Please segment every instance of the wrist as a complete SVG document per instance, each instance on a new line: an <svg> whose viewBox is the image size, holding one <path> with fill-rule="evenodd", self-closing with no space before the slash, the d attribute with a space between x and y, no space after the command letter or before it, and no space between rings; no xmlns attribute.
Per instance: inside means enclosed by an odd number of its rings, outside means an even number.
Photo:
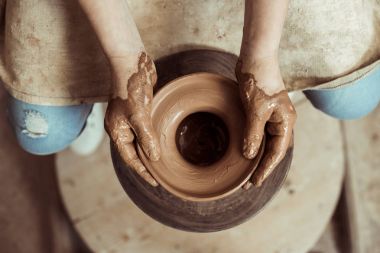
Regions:
<svg viewBox="0 0 380 253"><path fill-rule="evenodd" d="M111 64L112 80L112 98L116 98L118 97L122 99L127 99L128 95L128 90L127 88L129 79L137 69L136 66L132 65L130 61L125 61L121 59L117 59L118 64L115 64L116 59L113 59L113 63Z"/></svg>
<svg viewBox="0 0 380 253"><path fill-rule="evenodd" d="M283 90L285 90L285 86L282 77L279 65L277 54L269 56L256 58L244 58L240 57L238 63L236 67L236 74L240 85L245 85L243 80L245 80L244 76L247 74L254 77L255 81L254 84L268 95L270 96Z"/></svg>
<svg viewBox="0 0 380 253"><path fill-rule="evenodd" d="M137 64L138 64L139 56L143 52L135 52L137 53L115 55L109 56L108 57L108 58L113 74L117 76L120 75L120 76L124 75L132 70L136 68Z"/></svg>
<svg viewBox="0 0 380 253"><path fill-rule="evenodd" d="M154 86L157 78L156 70L154 64L153 60L143 51L138 54L123 56L115 56L109 58L111 66L112 76L113 80L112 91L112 98L118 97L122 99L128 99L128 91L130 87L134 86L138 81L138 85L142 85L146 84Z"/></svg>

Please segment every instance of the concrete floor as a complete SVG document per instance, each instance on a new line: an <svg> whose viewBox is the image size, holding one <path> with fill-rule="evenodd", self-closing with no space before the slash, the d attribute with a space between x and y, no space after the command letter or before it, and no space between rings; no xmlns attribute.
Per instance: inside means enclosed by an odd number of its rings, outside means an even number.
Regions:
<svg viewBox="0 0 380 253"><path fill-rule="evenodd" d="M0 252L86 252L87 250L72 227L62 204L57 187L54 163L55 156L38 157L28 154L19 148L6 119L6 92L0 87L0 138L1 142L0 155ZM346 169L350 176L343 192L341 202L346 204L339 204L335 215L318 243L314 247L311 252L380 252L380 241L377 236L380 230L380 106L375 111L366 117L357 121L340 123L345 139ZM350 239L356 241L349 244ZM351 207L348 212L346 206Z"/></svg>

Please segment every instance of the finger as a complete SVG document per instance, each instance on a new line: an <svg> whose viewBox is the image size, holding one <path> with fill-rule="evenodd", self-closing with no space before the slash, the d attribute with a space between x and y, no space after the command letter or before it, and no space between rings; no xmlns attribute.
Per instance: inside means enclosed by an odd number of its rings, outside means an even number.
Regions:
<svg viewBox="0 0 380 253"><path fill-rule="evenodd" d="M113 110L110 110L105 119L105 126L107 131L123 161L132 169L137 173L147 182L153 186L158 186L158 183L154 179L149 173L139 159L136 153L134 143L133 145L134 135L125 117L119 116L123 114L111 114ZM115 118L111 119L112 115Z"/></svg>
<svg viewBox="0 0 380 253"><path fill-rule="evenodd" d="M148 183L153 186L158 186L158 184L154 178L150 174L142 163L139 159L136 152L135 147L133 143L134 136L132 131L129 127L127 128L119 129L119 133L116 138L113 138L115 144L118 152L125 163L138 174Z"/></svg>
<svg viewBox="0 0 380 253"><path fill-rule="evenodd" d="M281 122L273 122L272 119L271 119L266 126L266 131L269 135L274 136L284 136L287 129L283 127L283 123Z"/></svg>
<svg viewBox="0 0 380 253"><path fill-rule="evenodd" d="M160 148L157 137L153 128L151 120L147 113L142 115L133 115L129 118L129 122L136 135L138 141L140 145L144 152L150 160L155 161L159 160L160 156Z"/></svg>
<svg viewBox="0 0 380 253"><path fill-rule="evenodd" d="M259 149L262 142L264 131L265 125L268 120L270 116L270 112L267 112L263 114L252 113L248 115L246 125L244 136L243 145L243 154L246 158L251 159L253 159L257 154Z"/></svg>
<svg viewBox="0 0 380 253"><path fill-rule="evenodd" d="M154 88L157 82L157 75L156 68L154 63L149 57L148 55L147 57L147 61L146 68L148 71L150 78L151 78L150 83L151 83Z"/></svg>
<svg viewBox="0 0 380 253"><path fill-rule="evenodd" d="M267 142L265 146L265 154L257 169L255 171L252 177L252 182L254 186L258 187L262 185L265 180L273 171L283 159L287 151L292 135L292 123L288 121L284 121L279 123L268 123L268 132L271 136L269 137Z"/></svg>
<svg viewBox="0 0 380 253"><path fill-rule="evenodd" d="M132 143L134 139L133 131L132 132L127 119L124 115L120 110L120 106L115 106L116 102L111 102L108 106L104 122L105 129L108 134L114 143L119 145L123 145L126 143Z"/></svg>
<svg viewBox="0 0 380 253"><path fill-rule="evenodd" d="M157 182L151 175L147 170L138 157L135 149L135 145L133 143L124 144L122 150L119 150L121 156L125 163L139 175L147 182L151 185L155 187L159 185L158 184Z"/></svg>
<svg viewBox="0 0 380 253"><path fill-rule="evenodd" d="M253 184L249 181L248 181L241 187L245 190L247 190L251 188Z"/></svg>

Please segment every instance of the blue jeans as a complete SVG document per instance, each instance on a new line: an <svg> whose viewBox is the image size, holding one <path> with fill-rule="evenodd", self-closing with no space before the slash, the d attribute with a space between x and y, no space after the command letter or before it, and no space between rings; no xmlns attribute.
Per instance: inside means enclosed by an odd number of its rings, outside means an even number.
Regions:
<svg viewBox="0 0 380 253"><path fill-rule="evenodd" d="M19 143L24 150L30 153L40 155L46 155L55 153L64 149L79 136L86 123L87 118L92 109L92 105L87 104L68 106L50 106L30 104L10 97L8 107L8 114L10 122L13 127L16 136Z"/></svg>
<svg viewBox="0 0 380 253"><path fill-rule="evenodd" d="M29 104L10 97L9 106L9 117L15 131L18 140L22 148L31 153L42 155L55 153L64 149L78 136L85 125L87 117L91 111L92 105L56 106L46 106ZM355 119L365 116L375 108L379 102L380 98L380 67L374 69L369 74L362 78L345 86L333 89L317 90L308 90L304 92L306 96L316 108L327 114L339 119Z"/></svg>
<svg viewBox="0 0 380 253"><path fill-rule="evenodd" d="M332 89L310 90L303 91L305 95L316 108L333 117L338 119L349 120L361 118L371 112L378 104L380 100L380 66L377 66L366 75L363 77L345 86Z"/></svg>

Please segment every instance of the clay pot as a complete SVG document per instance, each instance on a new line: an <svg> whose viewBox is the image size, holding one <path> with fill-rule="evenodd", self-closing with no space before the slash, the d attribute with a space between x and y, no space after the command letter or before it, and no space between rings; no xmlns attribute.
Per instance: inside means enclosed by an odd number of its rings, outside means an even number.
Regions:
<svg viewBox="0 0 380 253"><path fill-rule="evenodd" d="M247 181L260 161L265 145L263 145L256 159L248 160L241 155L242 137L245 120L233 71L237 60L236 56L212 50L194 50L180 53L158 60L156 64L159 79L157 85L152 107L152 116L153 124L158 134L162 151L160 162L150 162L138 146L138 153L144 164L159 183L159 187L152 187L126 166L111 144L112 159L119 179L124 189L134 202L146 213L157 220L172 227L190 231L206 232L222 230L241 223L261 209L281 186L291 163L292 149L289 149L284 159L259 189L253 187L245 191L240 187Z"/></svg>
<svg viewBox="0 0 380 253"><path fill-rule="evenodd" d="M262 156L263 144L255 159L251 160L245 159L242 154L242 143L245 118L239 95L237 83L225 77L209 73L195 73L174 80L161 89L154 97L152 105L152 119L153 125L158 135L162 152L160 160L156 162L151 162L139 148L139 156L144 164L161 186L171 193L185 200L198 201L208 201L218 199L232 193L241 187L251 176Z"/></svg>

